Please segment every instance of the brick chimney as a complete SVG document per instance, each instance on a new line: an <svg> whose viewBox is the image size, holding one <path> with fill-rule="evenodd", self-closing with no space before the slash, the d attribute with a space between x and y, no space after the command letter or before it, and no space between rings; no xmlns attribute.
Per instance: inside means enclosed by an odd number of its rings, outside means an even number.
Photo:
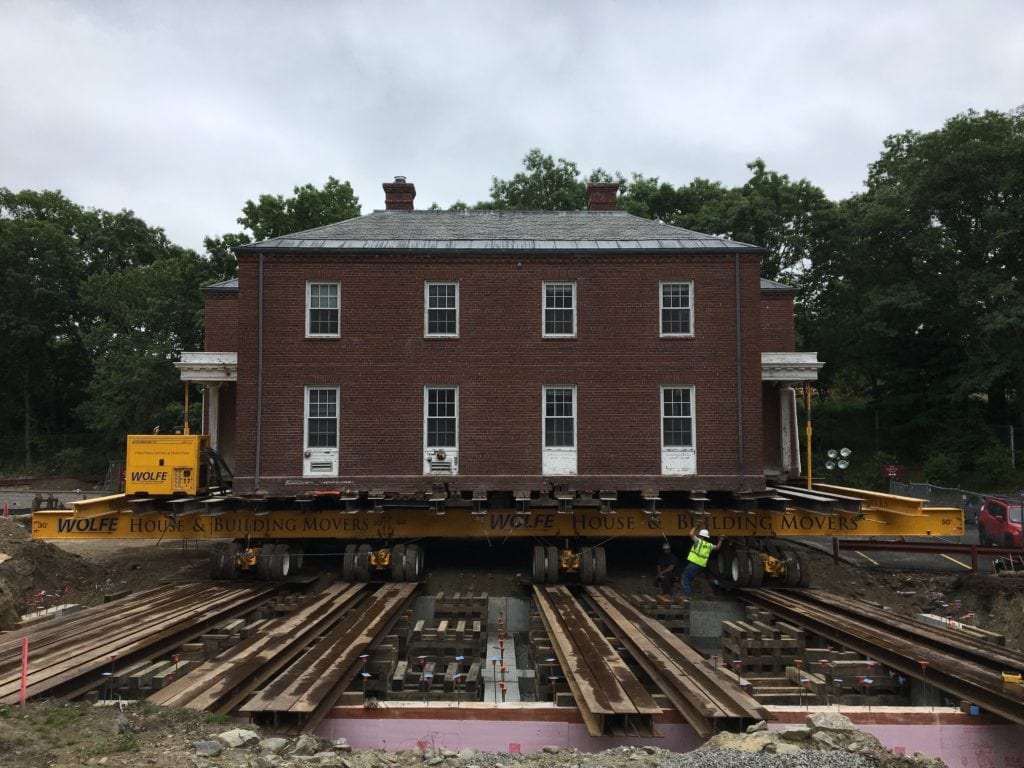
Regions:
<svg viewBox="0 0 1024 768"><path fill-rule="evenodd" d="M617 209L617 200L618 182L611 182L609 183L588 183L586 191L588 211L613 211Z"/></svg>
<svg viewBox="0 0 1024 768"><path fill-rule="evenodd" d="M405 176L396 176L393 183L383 183L383 187L385 194L385 206L386 210L405 210L410 211L414 209L413 203L416 193L414 184L407 182Z"/></svg>

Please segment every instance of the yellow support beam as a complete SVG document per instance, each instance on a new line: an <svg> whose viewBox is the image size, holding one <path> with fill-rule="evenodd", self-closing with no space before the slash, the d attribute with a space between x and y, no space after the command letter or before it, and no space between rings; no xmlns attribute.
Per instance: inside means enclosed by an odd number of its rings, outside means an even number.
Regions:
<svg viewBox="0 0 1024 768"><path fill-rule="evenodd" d="M351 514L335 511L270 510L258 515L249 510L228 510L214 516L200 513L177 517L150 510L143 514L123 514L131 510L121 497L106 497L105 506L76 504L75 510L44 510L33 514L33 538L44 539L244 538L299 539L307 538L373 540L427 537L502 539L509 537L596 538L688 537L694 525L707 529L715 536L737 537L810 536L874 537L879 536L958 536L963 534L963 517L960 509L924 508L917 514L874 508L869 515L823 514L791 508L784 511L711 509L700 515L688 510L667 510L653 516L640 509L621 509L606 515L593 508L560 515L555 509L520 515L511 510L492 510L479 516L466 509L450 509L441 516L421 508L389 508L380 513L362 511Z"/></svg>

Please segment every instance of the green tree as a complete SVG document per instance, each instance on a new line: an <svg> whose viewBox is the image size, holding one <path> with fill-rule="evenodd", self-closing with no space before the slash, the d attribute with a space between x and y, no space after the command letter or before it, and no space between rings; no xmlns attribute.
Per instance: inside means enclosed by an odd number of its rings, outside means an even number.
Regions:
<svg viewBox="0 0 1024 768"><path fill-rule="evenodd" d="M927 133L908 132L888 137L881 157L870 168L866 191L840 205L844 231L841 246L814 267L810 276L817 289L817 311L803 318L804 330L827 344L827 332L842 329L830 363L844 374L849 385L863 387L900 427L903 444L924 456L930 449L963 453L978 451L988 440L984 423L1021 423L1021 393L1024 387L1024 287L1020 278L1024 271L1024 112L968 112L950 119L941 129Z"/></svg>
<svg viewBox="0 0 1024 768"><path fill-rule="evenodd" d="M201 327L198 288L210 278L210 265L193 254L172 246L161 229L150 227L128 210L115 212L81 208L56 191L12 191L0 188L0 288L6 300L0 304L0 332L6 342L0 346L0 362L7 375L0 377L0 433L21 435L19 458L8 455L7 461L32 470L42 456L96 444L96 438L82 435L90 429L105 430L111 417L152 407L153 385L116 389L114 367L130 368L142 364L128 354L118 361L118 351L132 349L140 359L142 348L164 360L177 349L153 329L172 323L191 344ZM186 253L198 272L175 282L168 273L151 282L138 281L120 295L100 301L96 286L104 282L128 282L172 257L185 258ZM164 297L135 337L120 319L135 302L148 301L162 290ZM192 313L186 324L179 316L183 311ZM111 437L119 443L124 433Z"/></svg>
<svg viewBox="0 0 1024 768"><path fill-rule="evenodd" d="M1 433L21 435L22 465L27 468L33 464L33 448L42 435L69 428L66 409L76 403L76 395L62 390L58 385L65 370L79 370L84 361L76 348L77 329L82 317L77 301L78 283L86 267L77 253L76 238L85 216L82 210L58 192L13 192L0 187L0 317L0 369L5 373L0 379Z"/></svg>
<svg viewBox="0 0 1024 768"><path fill-rule="evenodd" d="M151 263L116 271L95 272L82 285L82 296L96 319L82 336L85 346L95 361L95 371L89 381L80 413L86 424L98 434L109 437L111 450L121 446L126 434L152 431L155 426L165 430L182 424L183 388L173 364L182 351L200 349L202 345L203 305L199 287L213 279L211 264L189 250L171 246L162 256Z"/></svg>
<svg viewBox="0 0 1024 768"><path fill-rule="evenodd" d="M476 209L568 211L584 209L586 204L586 185L576 164L563 158L556 160L551 156L543 154L540 149L535 148L528 151L523 160L525 171L515 174L511 179L505 180L494 177L491 186L491 200L477 204Z"/></svg>
<svg viewBox="0 0 1024 768"><path fill-rule="evenodd" d="M302 186L295 186L292 197L272 194L261 194L256 201L249 200L243 205L242 214L236 221L244 227L243 232L208 237L203 240L207 257L222 280L231 277L237 273L233 250L237 246L310 229L359 216L361 211L359 201L348 181L342 182L331 175L321 189L309 183Z"/></svg>

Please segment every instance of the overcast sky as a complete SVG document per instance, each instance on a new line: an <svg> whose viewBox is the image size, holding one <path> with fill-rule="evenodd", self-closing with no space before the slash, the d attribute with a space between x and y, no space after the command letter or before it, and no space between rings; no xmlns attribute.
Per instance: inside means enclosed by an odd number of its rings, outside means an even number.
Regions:
<svg viewBox="0 0 1024 768"><path fill-rule="evenodd" d="M908 130L929 131L966 109L1008 111L1024 103L1024 1L938 0L870 2L546 1L288 2L230 1L0 0L0 187L61 190L81 206L133 210L150 225L163 227L174 242L199 249L204 236L240 230L236 220L245 201L262 193L289 194L297 184L322 185L330 175L351 181L365 212L384 207L381 183L402 174L417 185L417 208L486 199L493 176L509 178L532 146L576 162L585 174L597 167L627 175L638 172L682 186L698 175L735 186L749 178L745 163L762 156L770 169L813 181L835 200L858 192L887 135Z"/></svg>

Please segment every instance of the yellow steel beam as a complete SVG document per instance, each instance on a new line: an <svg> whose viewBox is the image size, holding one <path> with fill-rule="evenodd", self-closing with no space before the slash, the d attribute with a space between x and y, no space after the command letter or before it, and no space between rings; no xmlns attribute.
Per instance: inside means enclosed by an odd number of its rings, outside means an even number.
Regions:
<svg viewBox="0 0 1024 768"><path fill-rule="evenodd" d="M133 508L127 502L126 494L116 494L107 496L89 498L70 502L74 519L90 519L104 516L109 514L131 512Z"/></svg>
<svg viewBox="0 0 1024 768"><path fill-rule="evenodd" d="M858 498L869 506L878 510L884 510L890 513L911 514L920 514L926 509L924 500L920 499L861 489L820 483L815 483L814 490Z"/></svg>
<svg viewBox="0 0 1024 768"><path fill-rule="evenodd" d="M885 537L906 536L958 536L963 534L963 515L960 509L923 508L916 516L877 508L865 515L824 515L794 508L783 511L740 511L713 509L699 515L687 510L668 510L652 516L639 509L622 509L608 515L592 509L563 514L553 510L520 515L510 510L493 510L479 516L460 508L439 516L423 509L388 508L382 514L362 511L353 514L331 511L270 510L256 516L251 510L229 510L212 517L202 514L174 517L155 512L143 514L123 514L127 506L112 500L109 513L100 513L96 507L81 515L77 510L43 510L33 514L33 537L38 539L199 538L238 538L245 537L282 539L323 538L382 540L424 537L465 538L547 537L632 538L671 536L688 537L694 525L708 529L713 536L740 537L800 536Z"/></svg>

